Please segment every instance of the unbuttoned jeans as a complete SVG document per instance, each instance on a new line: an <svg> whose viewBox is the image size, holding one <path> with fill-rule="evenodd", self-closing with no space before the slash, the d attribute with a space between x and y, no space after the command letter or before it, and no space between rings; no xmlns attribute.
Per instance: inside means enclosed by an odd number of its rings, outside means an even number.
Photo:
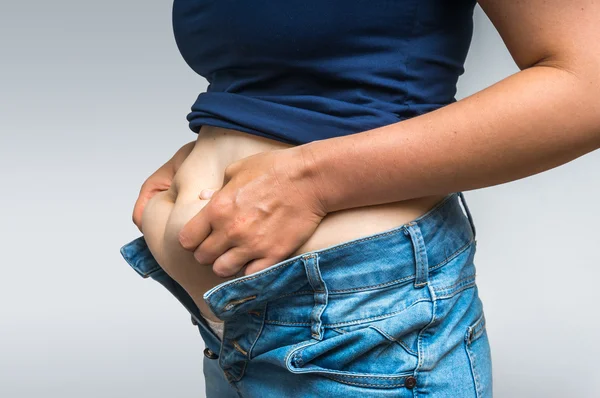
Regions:
<svg viewBox="0 0 600 398"><path fill-rule="evenodd" d="M141 275L156 280L169 290L189 312L205 343L204 371L207 398L332 397L407 397L430 396L435 398L492 397L492 370L490 349L483 309L476 284L474 257L476 251L475 226L462 191L448 195L425 214L398 227L289 258L253 274L224 282L205 292L204 298L214 314L224 321L223 341L212 331L187 292L164 271L152 256L142 236L123 246L120 251L126 261ZM459 198L465 210L460 209Z"/></svg>

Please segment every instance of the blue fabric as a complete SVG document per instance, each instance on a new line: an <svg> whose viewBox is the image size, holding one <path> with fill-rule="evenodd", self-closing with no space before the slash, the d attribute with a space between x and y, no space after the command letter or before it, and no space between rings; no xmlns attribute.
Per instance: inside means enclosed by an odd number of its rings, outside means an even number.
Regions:
<svg viewBox="0 0 600 398"><path fill-rule="evenodd" d="M267 397L296 398L383 397L492 398L492 360L483 307L476 283L476 232L471 214L462 192L450 194L426 213L410 222L394 228L289 258L255 273L221 283L204 293L203 297L215 315L224 321L224 336L221 340L210 329L185 291L158 266L141 237L123 246L120 251L126 261L141 275L156 280L169 290L188 310L205 344L204 371L207 398L258 398Z"/></svg>
<svg viewBox="0 0 600 398"><path fill-rule="evenodd" d="M293 144L297 144L360 132L390 124L431 111L456 101L456 82L461 74L472 36L473 12L476 0L240 0L174 0L173 23L175 38L182 55L190 67L209 81L208 90L199 95L188 116L190 129L198 134L202 124L225 127Z"/></svg>

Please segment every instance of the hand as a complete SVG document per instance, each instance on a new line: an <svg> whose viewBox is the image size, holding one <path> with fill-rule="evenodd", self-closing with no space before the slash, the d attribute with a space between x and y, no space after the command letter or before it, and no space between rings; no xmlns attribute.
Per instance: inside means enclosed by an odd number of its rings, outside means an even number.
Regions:
<svg viewBox="0 0 600 398"><path fill-rule="evenodd" d="M225 170L223 187L213 191L209 201L180 231L179 238L182 248L194 252L195 259L201 264L212 265L214 274L224 278L236 275L246 266L243 275L248 275L261 270L285 259L307 241L326 214L310 176L306 174L305 161L299 146L262 152L239 160L227 166ZM210 196L200 196L201 200Z"/></svg>
<svg viewBox="0 0 600 398"><path fill-rule="evenodd" d="M148 201L157 193L163 191L168 190L176 173L180 166L192 150L196 141L192 141L180 148L173 157L152 174L142 185L139 195L134 207L132 218L133 222L142 233L142 217L143 211Z"/></svg>

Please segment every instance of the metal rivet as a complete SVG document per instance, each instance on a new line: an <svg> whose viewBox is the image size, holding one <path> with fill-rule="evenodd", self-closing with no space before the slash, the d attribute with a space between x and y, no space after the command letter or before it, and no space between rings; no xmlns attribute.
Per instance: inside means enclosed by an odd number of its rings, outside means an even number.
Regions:
<svg viewBox="0 0 600 398"><path fill-rule="evenodd" d="M409 389L413 389L416 385L416 381L415 377L411 376L410 376L405 379L405 384L404 382L405 387Z"/></svg>
<svg viewBox="0 0 600 398"><path fill-rule="evenodd" d="M207 358L212 359L217 359L218 357L218 355L211 350L208 347L204 349L204 354Z"/></svg>

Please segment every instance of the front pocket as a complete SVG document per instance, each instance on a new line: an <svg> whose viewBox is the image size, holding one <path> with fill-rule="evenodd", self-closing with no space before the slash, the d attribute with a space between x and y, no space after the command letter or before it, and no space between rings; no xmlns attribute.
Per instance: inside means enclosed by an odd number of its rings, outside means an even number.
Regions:
<svg viewBox="0 0 600 398"><path fill-rule="evenodd" d="M492 371L491 352L486 327L484 313L472 324L468 328L465 337L465 345L471 368L477 398L492 398Z"/></svg>
<svg viewBox="0 0 600 398"><path fill-rule="evenodd" d="M431 321L431 303L425 301L415 303L406 310L386 318L341 328L326 327L324 337L321 341L313 339L300 343L287 354L286 367L291 373L315 373L343 383L378 388L389 388L404 387L407 377L413 376L419 361L417 345L419 332Z"/></svg>

